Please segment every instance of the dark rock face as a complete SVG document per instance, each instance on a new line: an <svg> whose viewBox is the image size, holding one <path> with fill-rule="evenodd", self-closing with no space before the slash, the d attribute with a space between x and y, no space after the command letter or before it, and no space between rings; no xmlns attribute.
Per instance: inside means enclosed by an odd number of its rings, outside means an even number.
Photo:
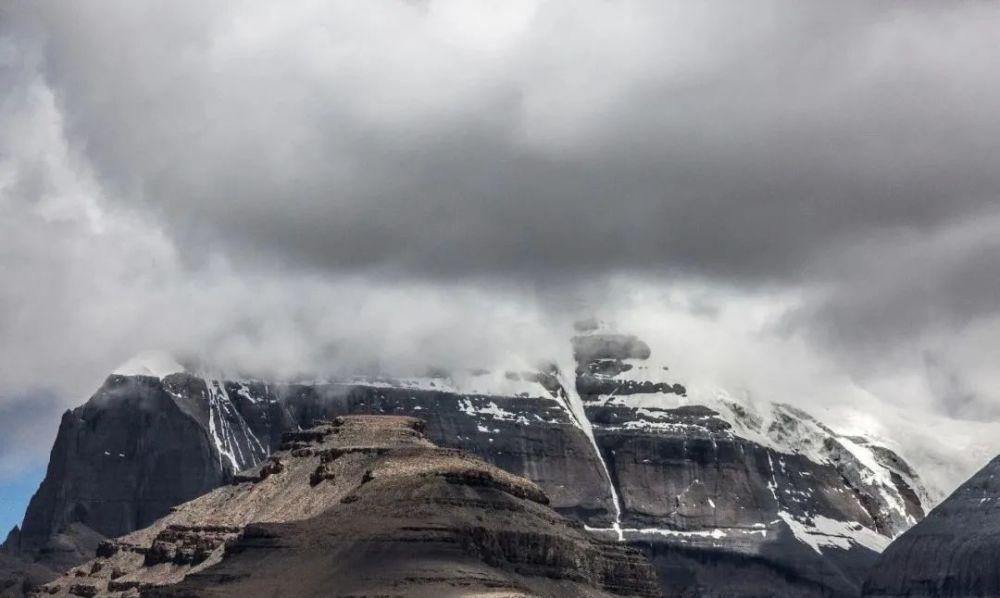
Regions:
<svg viewBox="0 0 1000 598"><path fill-rule="evenodd" d="M345 388L332 386L320 389L328 416L343 413L371 413L405 415L424 418L428 437L437 444L466 450L512 473L532 479L544 489L557 511L593 525L610 524L613 503L601 466L586 436L572 421L559 402L550 397L510 397L464 396L441 392L361 387Z"/></svg>
<svg viewBox="0 0 1000 598"><path fill-rule="evenodd" d="M220 461L201 417L207 417L206 401L199 401L199 395L205 393L204 382L193 378L186 380L185 394L180 395L178 386L152 377L111 376L100 390L83 406L64 414L43 483L32 499L26 514L18 548L19 552L38 555L43 561L52 562L53 540L73 530L72 525L89 527L90 536L117 536L147 525L176 505L206 492L225 482L233 471ZM97 545L95 540L82 541L85 531L66 539L63 552L73 552L78 546ZM71 556L67 559L56 559L59 566L80 558Z"/></svg>
<svg viewBox="0 0 1000 598"><path fill-rule="evenodd" d="M697 595L739 595L750 586L745 579L732 587L719 586L724 573L738 570L763 580L770 596L856 595L861 581L878 553L853 539L849 525L873 539L877 522L836 468L798 454L785 454L733 435L729 424L703 406L663 410L655 420L660 429L626 429L616 423L644 421L633 413L627 420L617 407L587 407L595 424L594 432L621 498L620 526L626 539L648 544L663 577L675 593ZM842 535L835 544L820 540L818 549L807 545L794 530L813 527L811 523L819 519L843 522L834 533ZM680 569L686 574L672 577L667 572Z"/></svg>
<svg viewBox="0 0 1000 598"><path fill-rule="evenodd" d="M989 463L928 514L926 518L891 543L877 561L864 585L864 597L989 597L1000 596L1000 456Z"/></svg>
<svg viewBox="0 0 1000 598"><path fill-rule="evenodd" d="M460 449L538 485L555 511L587 526L595 536L641 548L651 557L668 595L731 596L854 596L881 547L893 536L923 517L923 497L918 477L897 455L864 439L839 436L803 412L781 404L756 407L725 397L694 401L663 365L652 362L650 346L636 337L604 334L587 327L573 341L576 364L530 372L506 372L494 386L459 390L437 380L412 384L372 380L307 385L221 382L179 373L162 378L113 376L86 405L65 415L46 479L29 508L23 544L30 554L76 522L111 537L136 529L168 513L171 507L220 485L259 482L281 474L284 464L266 460L273 451L284 450L298 457L315 456L313 423L347 415L372 414L411 416L424 420L427 438L442 447ZM335 461L330 455L307 476L313 488L336 481ZM165 550L162 559L189 559L189 553ZM102 484L92 484L88 476L100 469Z"/></svg>
<svg viewBox="0 0 1000 598"><path fill-rule="evenodd" d="M448 392L340 384L308 385L277 385L207 381L183 373L163 378L110 376L104 386L83 406L64 414L45 480L29 505L19 546L20 552L45 561L54 539L62 537L72 524L86 526L103 537L115 537L149 524L175 506L232 480L235 472L255 466L280 447L282 433L343 414L362 413L413 415L426 419L428 436L443 445L468 450L516 474L529 474L549 492L555 509L601 526L610 523L611 497L590 444L556 401L540 386L545 398L466 396ZM60 569L73 565L92 553L97 541L88 541L80 554L57 560Z"/></svg>
<svg viewBox="0 0 1000 598"><path fill-rule="evenodd" d="M157 534L153 542L145 552L143 562L144 566L153 566L163 563L171 563L177 565L197 565L207 560L219 547L232 543L243 530L237 526L203 525L199 526L171 524Z"/></svg>
<svg viewBox="0 0 1000 598"><path fill-rule="evenodd" d="M0 598L22 598L57 576L56 572L41 565L29 562L19 558L14 555L0 551Z"/></svg>
<svg viewBox="0 0 1000 598"><path fill-rule="evenodd" d="M618 499L616 525L602 531L648 547L669 595L725 596L744 595L794 596L857 595L865 574L889 538L923 516L914 473L892 451L838 435L804 413L785 405L772 405L763 413L727 399L718 399L710 406L687 403L685 387L671 382L665 368L646 363L648 352L590 352L590 362L578 363L576 387ZM622 348L623 341L608 342L597 332L599 340L586 346Z"/></svg>
<svg viewBox="0 0 1000 598"><path fill-rule="evenodd" d="M650 346L636 336L615 334L592 334L573 337L572 342L574 357L579 364L587 364L597 361L606 360L647 359L651 354Z"/></svg>

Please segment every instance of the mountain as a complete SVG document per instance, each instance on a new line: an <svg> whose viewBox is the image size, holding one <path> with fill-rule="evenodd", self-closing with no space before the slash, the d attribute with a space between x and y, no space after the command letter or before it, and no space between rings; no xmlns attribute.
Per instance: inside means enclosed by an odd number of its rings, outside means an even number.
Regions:
<svg viewBox="0 0 1000 598"><path fill-rule="evenodd" d="M52 557L51 540L73 525L112 538L146 527L176 506L230 482L238 471L259 467L281 444L282 435L343 415L372 414L411 416L425 420L428 439L440 447L461 449L513 474L530 479L544 491L555 511L584 525L592 536L641 548L651 559L667 595L746 596L853 596L881 550L896 536L921 519L930 499L916 472L892 450L865 437L841 435L801 410L783 404L752 402L721 392L689 396L688 389L640 338L584 326L572 340L573 363L548 364L529 371L440 373L422 378L394 379L365 377L305 383L224 380L138 364L111 376L86 404L64 415L45 479L29 506L16 553L43 563Z"/></svg>
<svg viewBox="0 0 1000 598"><path fill-rule="evenodd" d="M669 593L695 592L706 595L855 595L866 570L889 539L921 518L927 497L915 472L893 451L862 438L841 436L800 410L779 403L756 406L739 401L723 392L691 402L685 395L685 387L667 381L670 371L652 361L649 348L635 337L594 333L573 339L577 364L576 388L600 454L607 465L619 515L609 532L631 541L645 541Z"/></svg>
<svg viewBox="0 0 1000 598"><path fill-rule="evenodd" d="M923 596L928 597L977 597L1000 596L1000 486L1000 456L989 463L928 514L926 518L891 543L878 560L864 585L864 596L879 597Z"/></svg>
<svg viewBox="0 0 1000 598"><path fill-rule="evenodd" d="M285 433L283 447L259 467L236 478L233 483L177 507L150 527L102 544L97 557L43 588L48 596L114 596L141 591L144 596L336 596L378 595L411 596L489 595L658 596L659 589L654 570L641 552L619 543L599 540L547 507L548 499L538 486L457 450L436 447L424 437L421 419L393 416L346 416L302 432Z"/></svg>
<svg viewBox="0 0 1000 598"><path fill-rule="evenodd" d="M4 598L19 598L28 594L31 590L53 579L57 574L47 567L26 561L0 551L0 595Z"/></svg>

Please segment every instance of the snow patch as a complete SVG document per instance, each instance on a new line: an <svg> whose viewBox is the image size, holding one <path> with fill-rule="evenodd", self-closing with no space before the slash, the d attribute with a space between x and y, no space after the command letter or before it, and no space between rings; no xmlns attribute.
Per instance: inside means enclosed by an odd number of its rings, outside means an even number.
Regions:
<svg viewBox="0 0 1000 598"><path fill-rule="evenodd" d="M243 397L249 401L250 403L255 404L259 402L259 399L255 398L250 391L248 387L244 384L240 383L236 391L236 394Z"/></svg>
<svg viewBox="0 0 1000 598"><path fill-rule="evenodd" d="M112 373L116 375L127 376L149 376L161 378L173 373L184 372L185 368L170 354L162 351L144 351L134 356L120 365Z"/></svg>
<svg viewBox="0 0 1000 598"><path fill-rule="evenodd" d="M709 539L718 540L728 537L758 535L765 538L769 530L762 524L756 524L750 528L717 528L701 530L679 530L667 528L628 528L624 527L600 528L584 526L587 531L601 533L619 533L623 536L628 535L648 536L652 535L684 539Z"/></svg>
<svg viewBox="0 0 1000 598"><path fill-rule="evenodd" d="M346 382L377 388L394 388L446 392L464 395L475 395L509 397L538 397L551 398L551 394L540 383L525 378L519 373L510 373L499 371L480 372L459 372L437 377L424 376L391 378L356 376Z"/></svg>
<svg viewBox="0 0 1000 598"><path fill-rule="evenodd" d="M662 528L621 528L621 532L630 534L672 536L675 537L699 537L716 539L720 539L726 537L727 533L721 529L715 528L711 530L685 531L673 530Z"/></svg>
<svg viewBox="0 0 1000 598"><path fill-rule="evenodd" d="M658 409L673 409L690 404L688 398L674 393L657 393L614 394L600 395L590 403L596 403L616 405L620 405L642 410L654 410L648 412L653 413Z"/></svg>
<svg viewBox="0 0 1000 598"><path fill-rule="evenodd" d="M818 515L811 516L808 521L803 521L785 511L780 511L779 516L789 527L798 540L809 546L822 556L824 547L833 547L844 550L848 550L854 545L860 545L880 554L892 540L856 522L841 521Z"/></svg>
<svg viewBox="0 0 1000 598"><path fill-rule="evenodd" d="M512 421L522 425L527 425L531 422L525 415L516 413L503 409L493 401L488 401L484 404L480 406L474 405L472 400L467 398L459 401L458 406L459 410L468 415L474 417L485 415L489 415L495 420ZM539 415L533 414L537 421L545 421Z"/></svg>

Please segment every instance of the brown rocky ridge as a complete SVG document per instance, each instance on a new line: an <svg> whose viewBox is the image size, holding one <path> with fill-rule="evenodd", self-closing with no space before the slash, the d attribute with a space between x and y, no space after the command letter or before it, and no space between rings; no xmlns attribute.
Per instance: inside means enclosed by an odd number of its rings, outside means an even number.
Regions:
<svg viewBox="0 0 1000 598"><path fill-rule="evenodd" d="M485 463L460 450L437 447L424 437L422 420L396 416L344 416L305 431L285 433L281 449L262 464L237 476L233 483L181 505L149 527L100 544L97 558L78 566L39 590L41 596L191 597L254 596L659 596L660 586L653 568L640 552L623 544L599 540L549 508L547 495L532 482Z"/></svg>

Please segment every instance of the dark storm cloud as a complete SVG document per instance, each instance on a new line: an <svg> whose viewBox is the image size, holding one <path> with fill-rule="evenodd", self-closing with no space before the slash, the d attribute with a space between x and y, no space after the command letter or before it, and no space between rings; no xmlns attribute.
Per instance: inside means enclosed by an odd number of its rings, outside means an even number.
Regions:
<svg viewBox="0 0 1000 598"><path fill-rule="evenodd" d="M929 330L955 330L979 324L997 314L997 298L1000 292L1000 211L954 223L940 231L895 231L845 249L830 258L822 270L831 272L837 283L822 299L798 315L802 324L811 319L815 326L837 327L829 332L850 344L879 344L880 337L890 331L893 341L907 341Z"/></svg>
<svg viewBox="0 0 1000 598"><path fill-rule="evenodd" d="M995 207L1000 174L995 164L1000 144L998 57L990 49L1000 31L1000 8L982 4L882 3L870 6L795 2L754 6L567 3L523 7L525 18L501 39L484 43L475 32L452 31L440 5L381 4L374 7L309 8L307 20L241 6L151 8L130 3L114 6L49 4L41 20L48 36L45 73L65 113L73 143L85 149L101 177L125 201L147 201L198 256L207 242L230 248L232 255L270 257L336 272L385 268L419 278L501 274L542 279L629 270L787 283L823 277L817 264L830 252L899 227L933 231Z"/></svg>
<svg viewBox="0 0 1000 598"><path fill-rule="evenodd" d="M920 376L942 402L996 402L985 356L1000 336L998 297L1000 156L1000 55L993 51L1000 29L1000 5L975 2L459 2L306 2L277 6L268 2L12 2L0 20L0 84L4 88L0 144L0 264L9 283L0 288L1 388L24 388L43 376L75 402L105 375L109 363L151 346L223 357L240 366L289 370L330 363L399 365L423 354L442 359L485 351L498 360L522 346L546 355L565 344L550 324L578 312L631 312L638 286L647 316L674 299L701 322L754 321L762 310L785 326L757 326L808 339L810 350L836 356L851 372ZM714 364L727 344L710 344Z"/></svg>

